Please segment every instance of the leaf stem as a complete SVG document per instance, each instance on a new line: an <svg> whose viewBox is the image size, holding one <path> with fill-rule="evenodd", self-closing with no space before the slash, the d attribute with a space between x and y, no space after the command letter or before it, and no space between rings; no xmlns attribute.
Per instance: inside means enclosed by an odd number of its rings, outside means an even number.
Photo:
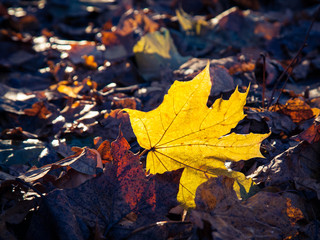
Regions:
<svg viewBox="0 0 320 240"><path fill-rule="evenodd" d="M140 158L142 156L149 151L148 149L144 149L139 155Z"/></svg>
<svg viewBox="0 0 320 240"><path fill-rule="evenodd" d="M265 54L261 53L260 56L262 57L263 63L263 82L262 97L262 108L266 107L265 106L265 97L266 81L265 77L266 73L266 59Z"/></svg>
<svg viewBox="0 0 320 240"><path fill-rule="evenodd" d="M169 220L167 221L161 221L157 222L144 226L143 226L132 231L125 239L128 239L133 236L133 235L143 231L147 230L151 228L156 227L172 224L187 225L192 224L191 221L175 221Z"/></svg>

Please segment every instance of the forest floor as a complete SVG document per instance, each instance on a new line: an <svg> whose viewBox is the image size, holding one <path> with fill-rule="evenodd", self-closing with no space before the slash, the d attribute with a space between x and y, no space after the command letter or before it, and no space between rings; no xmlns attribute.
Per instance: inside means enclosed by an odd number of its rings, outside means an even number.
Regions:
<svg viewBox="0 0 320 240"><path fill-rule="evenodd" d="M220 1L164 0L154 1L50 0L44 1L2 0L0 7L0 239L244 239L320 239L320 54L320 8L318 1L272 1L254 0ZM210 178L198 187L195 197L195 207L187 208L177 200L182 169L177 168L163 173L148 172L147 157L131 121L130 109L146 112L156 109L163 101L165 95L176 80L186 82L196 77L208 63L212 86L206 105L210 108L215 102L229 99L237 88L243 93L249 89L243 117L230 131L238 135L257 134L270 134L261 143L260 150L263 155L248 159L238 155L239 161L227 161L229 173L240 172L253 181L252 188L239 198L232 187L237 180L223 175Z"/></svg>

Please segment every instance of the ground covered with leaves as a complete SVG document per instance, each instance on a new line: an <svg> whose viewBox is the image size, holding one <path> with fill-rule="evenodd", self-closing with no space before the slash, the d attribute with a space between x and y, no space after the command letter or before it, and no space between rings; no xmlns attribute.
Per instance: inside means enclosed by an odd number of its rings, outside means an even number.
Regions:
<svg viewBox="0 0 320 240"><path fill-rule="evenodd" d="M319 2L311 0L275 1L252 0L218 1L167 0L151 1L49 0L45 1L3 0L0 6L0 239L320 239L320 197L320 41L320 23Z"/></svg>

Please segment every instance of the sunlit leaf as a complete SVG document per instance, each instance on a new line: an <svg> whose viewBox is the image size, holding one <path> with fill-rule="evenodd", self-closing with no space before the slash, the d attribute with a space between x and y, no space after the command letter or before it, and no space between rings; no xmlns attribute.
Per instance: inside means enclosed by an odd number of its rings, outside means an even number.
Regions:
<svg viewBox="0 0 320 240"><path fill-rule="evenodd" d="M162 27L161 31L157 31L152 33L149 33L142 37L133 48L133 52L135 53L135 57L137 61L139 69L145 79L149 80L154 77L158 75L163 69L168 68L175 69L187 61L188 57L182 57L178 52L171 38L168 30Z"/></svg>
<svg viewBox="0 0 320 240"><path fill-rule="evenodd" d="M243 110L246 100L247 93L240 93L237 89L228 100L218 99L209 109L206 105L211 87L209 65L191 81L187 82L175 81L165 96L162 104L154 110L147 112L127 109L134 132L141 147L149 150L147 158L147 170L151 173L161 173L181 168L185 168L181 178L178 199L188 207L194 207L194 197L197 187L211 177L222 175L230 176L236 179L242 190L248 191L252 183L242 173L229 170L225 165L225 161L233 161L246 160L255 157L263 157L260 152L260 143L270 134L249 134L243 135L229 132L244 118ZM239 185L236 190L240 193Z"/></svg>

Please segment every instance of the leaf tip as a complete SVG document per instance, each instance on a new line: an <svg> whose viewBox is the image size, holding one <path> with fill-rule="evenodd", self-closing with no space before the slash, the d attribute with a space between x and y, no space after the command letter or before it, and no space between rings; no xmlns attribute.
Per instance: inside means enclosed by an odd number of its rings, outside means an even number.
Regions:
<svg viewBox="0 0 320 240"><path fill-rule="evenodd" d="M209 72L210 66L210 61L208 59L207 64L204 70Z"/></svg>

